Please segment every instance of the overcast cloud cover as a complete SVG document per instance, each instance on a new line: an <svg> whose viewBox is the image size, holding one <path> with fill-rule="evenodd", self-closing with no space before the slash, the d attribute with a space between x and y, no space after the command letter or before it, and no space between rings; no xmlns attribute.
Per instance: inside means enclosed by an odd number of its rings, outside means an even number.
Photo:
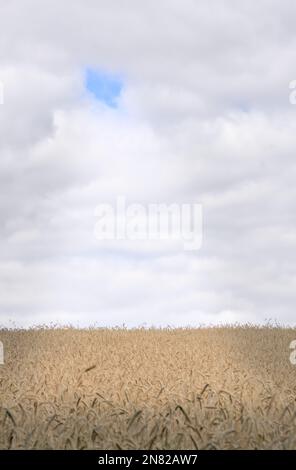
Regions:
<svg viewBox="0 0 296 470"><path fill-rule="evenodd" d="M18 323L25 326L58 321L84 325L96 322L100 325L180 325L248 321L260 323L272 319L295 325L296 277L296 162L295 158L296 108L289 103L289 82L296 78L295 56L296 44L296 4L294 0L261 1L131 0L0 0L0 81L4 83L4 104L0 106L0 324ZM130 202L195 202L203 204L204 225L202 250L189 252L169 245L105 243L94 238L95 208L101 202L114 202L117 195L125 195ZM115 107L100 101L86 88L86 70L96 70L119 79L122 88Z"/></svg>

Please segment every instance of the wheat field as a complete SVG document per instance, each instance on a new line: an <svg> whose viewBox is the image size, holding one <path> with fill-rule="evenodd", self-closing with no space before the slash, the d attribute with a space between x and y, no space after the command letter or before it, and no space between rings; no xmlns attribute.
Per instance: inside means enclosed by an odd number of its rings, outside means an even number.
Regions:
<svg viewBox="0 0 296 470"><path fill-rule="evenodd" d="M0 330L0 336L5 352L5 364L0 367L0 449L205 449L296 449L296 367L290 363L290 342L296 338L296 330L273 327L259 328L245 326L190 329L99 329L43 328L28 330Z"/></svg>

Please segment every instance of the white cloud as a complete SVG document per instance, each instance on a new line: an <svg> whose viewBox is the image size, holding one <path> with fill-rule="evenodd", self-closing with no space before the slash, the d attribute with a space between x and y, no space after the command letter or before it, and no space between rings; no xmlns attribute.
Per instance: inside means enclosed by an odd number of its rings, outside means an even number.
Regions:
<svg viewBox="0 0 296 470"><path fill-rule="evenodd" d="M170 324L181 325L230 321L263 321L269 317L293 324L296 280L294 247L296 238L294 210L296 167L294 161L296 108L289 104L289 83L295 76L294 60L296 37L294 23L296 5L290 0L240 3L230 0L202 3L191 0L150 2L82 1L43 1L4 2L1 6L0 79L4 84L5 104L0 106L0 244L0 319L3 324L12 320L26 325L51 321L109 324ZM94 237L94 210L99 202L112 202L119 195L125 195L130 202L201 202L204 208L204 244L200 252L187 253L178 248L164 245L100 243ZM84 88L83 70L90 65L122 76L124 86L118 109L110 109L91 98Z"/></svg>

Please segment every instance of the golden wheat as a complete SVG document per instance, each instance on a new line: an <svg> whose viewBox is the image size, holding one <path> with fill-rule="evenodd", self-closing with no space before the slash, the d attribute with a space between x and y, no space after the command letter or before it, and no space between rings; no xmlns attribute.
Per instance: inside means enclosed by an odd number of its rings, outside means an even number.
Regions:
<svg viewBox="0 0 296 470"><path fill-rule="evenodd" d="M296 367L289 362L289 345L296 337L296 330L271 327L261 328L246 326L217 328L148 330L104 329L77 330L71 329L0 330L0 338L5 348L5 363L0 369L0 448L7 449L224 449L296 449Z"/></svg>

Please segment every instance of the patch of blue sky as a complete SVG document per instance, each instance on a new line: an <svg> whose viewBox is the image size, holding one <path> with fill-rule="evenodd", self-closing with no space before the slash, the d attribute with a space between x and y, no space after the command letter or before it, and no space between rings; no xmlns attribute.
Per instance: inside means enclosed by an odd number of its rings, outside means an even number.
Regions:
<svg viewBox="0 0 296 470"><path fill-rule="evenodd" d="M112 108L116 108L118 105L118 99L121 93L123 86L123 81L117 76L111 75L99 69L87 68L85 74L85 84L86 88L95 98L97 100L103 103Z"/></svg>

